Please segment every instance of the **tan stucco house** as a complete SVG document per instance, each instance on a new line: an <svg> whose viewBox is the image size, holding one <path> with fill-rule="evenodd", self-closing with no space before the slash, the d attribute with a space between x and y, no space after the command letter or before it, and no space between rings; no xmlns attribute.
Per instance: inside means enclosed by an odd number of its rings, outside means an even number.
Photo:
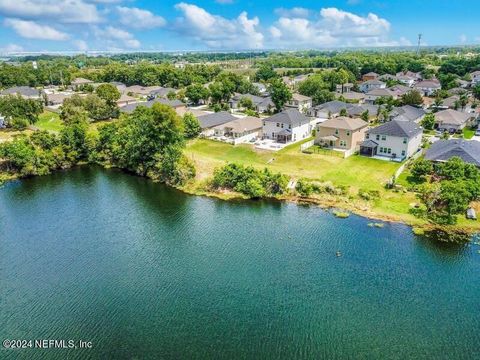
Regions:
<svg viewBox="0 0 480 360"><path fill-rule="evenodd" d="M368 123L359 118L341 117L337 117L328 120L322 123L318 124L317 130L315 138L315 143L320 146L342 151L345 153L345 157L352 155L357 150L358 146L364 139L368 124Z"/></svg>

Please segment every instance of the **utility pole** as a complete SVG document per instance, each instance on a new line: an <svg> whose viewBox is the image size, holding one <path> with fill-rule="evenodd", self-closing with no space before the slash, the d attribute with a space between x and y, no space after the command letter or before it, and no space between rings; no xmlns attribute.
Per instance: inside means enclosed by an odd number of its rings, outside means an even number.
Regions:
<svg viewBox="0 0 480 360"><path fill-rule="evenodd" d="M419 54L421 41L422 35L420 32L418 35L418 42L417 49L416 53L418 57Z"/></svg>

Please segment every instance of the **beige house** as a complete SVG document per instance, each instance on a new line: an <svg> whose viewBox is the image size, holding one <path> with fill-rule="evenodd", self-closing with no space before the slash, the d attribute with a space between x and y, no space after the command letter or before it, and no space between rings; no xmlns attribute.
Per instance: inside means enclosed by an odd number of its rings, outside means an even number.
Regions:
<svg viewBox="0 0 480 360"><path fill-rule="evenodd" d="M262 119L255 117L248 116L246 117L237 119L214 127L214 138L223 141L234 144L245 143L251 142L258 138L261 138L262 134L262 129L263 123Z"/></svg>
<svg viewBox="0 0 480 360"><path fill-rule="evenodd" d="M333 118L318 124L317 130L315 138L315 143L323 147L341 151L344 152L345 157L352 155L357 149L359 145L364 139L368 124L368 123L359 118L341 117Z"/></svg>

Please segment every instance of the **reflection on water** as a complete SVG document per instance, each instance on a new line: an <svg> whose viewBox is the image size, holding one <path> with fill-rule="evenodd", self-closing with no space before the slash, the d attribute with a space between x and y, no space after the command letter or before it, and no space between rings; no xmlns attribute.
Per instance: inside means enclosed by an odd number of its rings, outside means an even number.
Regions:
<svg viewBox="0 0 480 360"><path fill-rule="evenodd" d="M438 243L414 236L408 226L386 223L383 228L368 227L369 220L356 216L341 220L315 206L269 201L224 201L187 195L145 179L94 167L81 167L70 171L8 184L0 189L0 320L1 338L24 338L81 339L94 341L94 350L22 351L23 358L229 358L342 358L478 358L477 344L480 340L480 285L480 246L473 244ZM15 358L19 353L1 351L0 357Z"/></svg>

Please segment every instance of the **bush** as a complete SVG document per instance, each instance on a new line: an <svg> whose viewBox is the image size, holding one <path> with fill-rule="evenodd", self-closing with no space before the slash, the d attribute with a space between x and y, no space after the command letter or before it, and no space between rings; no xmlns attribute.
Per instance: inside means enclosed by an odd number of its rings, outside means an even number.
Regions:
<svg viewBox="0 0 480 360"><path fill-rule="evenodd" d="M312 183L305 181L307 180L301 179L297 182L295 189L299 195L306 197L310 196L314 191L314 187Z"/></svg>
<svg viewBox="0 0 480 360"><path fill-rule="evenodd" d="M219 168L215 169L212 183L212 187L216 189L220 188L224 188L236 191L246 195L252 198L256 198L273 197L277 195L283 194L286 190L288 182L288 178L284 175L277 173L272 173L267 169L261 170L257 170L250 166L246 167L242 165L231 163Z"/></svg>
<svg viewBox="0 0 480 360"><path fill-rule="evenodd" d="M371 200L375 200L380 198L380 192L377 190L372 190L360 189L358 192L359 197L360 197L365 200L369 201Z"/></svg>

